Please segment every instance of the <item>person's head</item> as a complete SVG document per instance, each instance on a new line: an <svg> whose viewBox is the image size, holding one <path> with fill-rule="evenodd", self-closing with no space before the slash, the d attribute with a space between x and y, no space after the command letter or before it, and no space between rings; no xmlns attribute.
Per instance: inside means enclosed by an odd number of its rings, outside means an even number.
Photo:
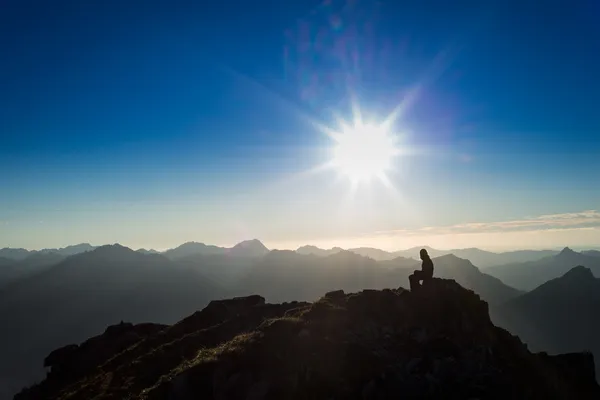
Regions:
<svg viewBox="0 0 600 400"><path fill-rule="evenodd" d="M423 260L427 258L429 258L429 256L426 249L421 249L420 252L420 258Z"/></svg>

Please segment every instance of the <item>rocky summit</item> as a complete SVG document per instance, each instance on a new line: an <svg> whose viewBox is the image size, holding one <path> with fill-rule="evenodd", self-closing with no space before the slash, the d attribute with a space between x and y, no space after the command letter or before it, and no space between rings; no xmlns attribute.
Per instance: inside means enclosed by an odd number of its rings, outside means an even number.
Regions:
<svg viewBox="0 0 600 400"><path fill-rule="evenodd" d="M531 353L519 338L491 324L487 303L452 280L434 279L416 293L405 290L364 290L358 293L330 292L314 303L267 304L261 296L253 296L211 302L206 308L171 326L123 323L109 327L103 334L78 345L70 345L54 351L44 361L49 370L44 381L15 395L15 399L162 399L177 400L202 399L415 399L600 399L600 388L596 382L594 361L591 354L577 353L554 356Z"/></svg>

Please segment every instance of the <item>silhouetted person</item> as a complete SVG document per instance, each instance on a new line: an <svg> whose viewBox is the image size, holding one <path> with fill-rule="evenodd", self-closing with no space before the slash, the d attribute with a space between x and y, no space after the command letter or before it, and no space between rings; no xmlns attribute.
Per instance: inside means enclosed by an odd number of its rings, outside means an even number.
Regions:
<svg viewBox="0 0 600 400"><path fill-rule="evenodd" d="M422 269L414 271L414 273L409 276L410 287L412 291L416 289L421 286L420 281L423 281L423 284L432 279L434 267L431 259L428 254L426 249L420 249L420 257L422 261Z"/></svg>

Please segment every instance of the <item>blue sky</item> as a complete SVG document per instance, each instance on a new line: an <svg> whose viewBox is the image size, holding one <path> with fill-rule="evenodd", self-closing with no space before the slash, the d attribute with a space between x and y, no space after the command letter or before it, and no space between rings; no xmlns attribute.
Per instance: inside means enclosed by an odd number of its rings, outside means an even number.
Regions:
<svg viewBox="0 0 600 400"><path fill-rule="evenodd" d="M600 245L600 218L591 211L600 209L600 78L600 3L593 1L500 2L392 1L222 1L211 3L185 1L7 1L3 2L0 23L0 246L36 248L60 246L85 241L96 244L120 242L133 247L165 248L190 240L226 245L256 236L272 247L294 247L303 243L377 246L396 249L426 242L439 247L540 247ZM351 120L351 99L355 98L364 114L380 121L399 104L408 105L393 127L403 134L405 147L420 150L397 159L391 178L395 192L375 183L350 191L350 184L333 171L305 173L328 159L332 142L309 121L335 126L335 114ZM478 232L463 232L464 224L477 224ZM518 224L540 218L551 224Z"/></svg>

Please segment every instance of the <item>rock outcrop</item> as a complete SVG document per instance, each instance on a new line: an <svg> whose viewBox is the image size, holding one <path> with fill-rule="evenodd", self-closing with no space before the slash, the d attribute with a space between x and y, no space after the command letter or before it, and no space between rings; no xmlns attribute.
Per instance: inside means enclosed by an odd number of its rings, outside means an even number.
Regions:
<svg viewBox="0 0 600 400"><path fill-rule="evenodd" d="M330 292L315 303L265 304L262 297L256 296L211 302L206 308L172 326L144 325L128 325L113 329L79 346L71 346L52 353L47 360L52 369L45 381L21 392L14 399L167 399L171 400L204 399L433 399L600 399L600 388L596 382L593 357L588 354L571 354L556 356L531 353L518 338L491 323L487 303L452 280L434 279L429 285L414 293L404 290L365 290L358 293Z"/></svg>

